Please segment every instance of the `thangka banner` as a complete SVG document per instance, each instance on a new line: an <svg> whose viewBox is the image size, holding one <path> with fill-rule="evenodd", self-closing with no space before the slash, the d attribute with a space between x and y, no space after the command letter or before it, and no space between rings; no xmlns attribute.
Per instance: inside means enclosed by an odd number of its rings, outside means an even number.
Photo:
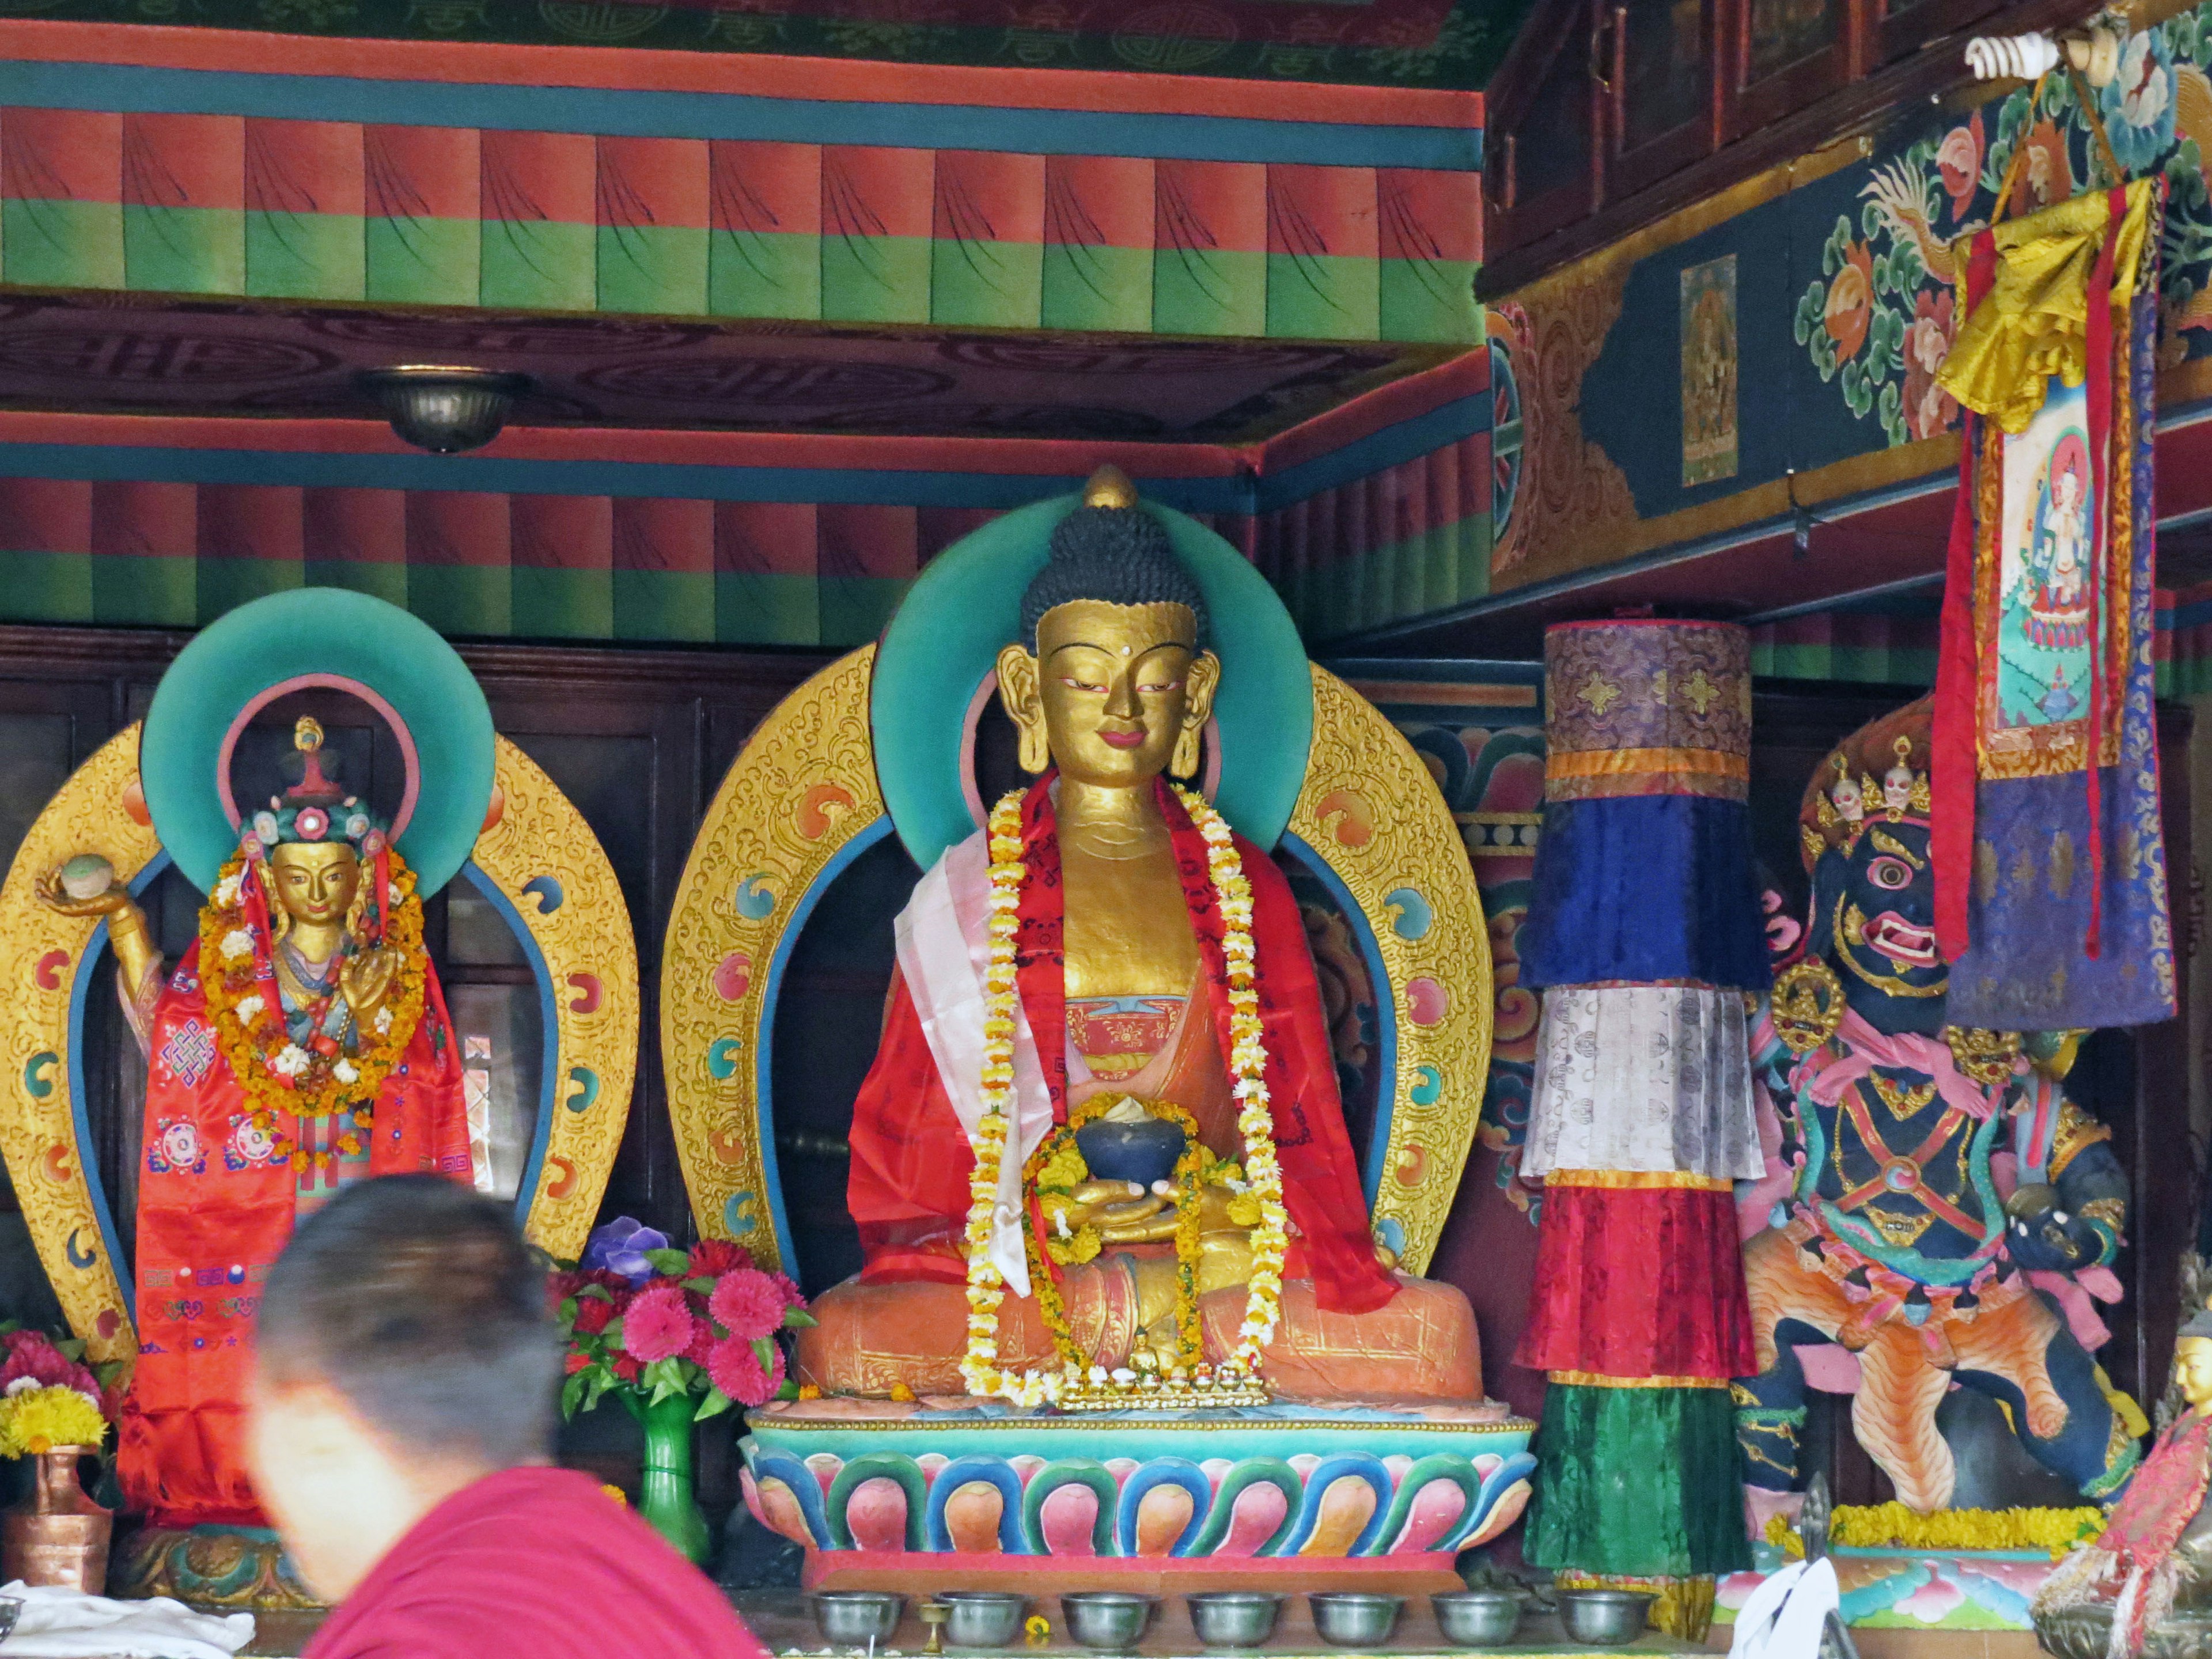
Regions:
<svg viewBox="0 0 2212 1659"><path fill-rule="evenodd" d="M1938 945L1948 962L1951 1023L2014 1031L2154 1023L2173 1014L2175 988L2152 700L2153 428L2158 231L2163 181L2145 179L2082 197L1974 234L1960 260L1966 322L1940 379L1966 410L1959 498L1950 543L1935 714L1932 828Z"/></svg>

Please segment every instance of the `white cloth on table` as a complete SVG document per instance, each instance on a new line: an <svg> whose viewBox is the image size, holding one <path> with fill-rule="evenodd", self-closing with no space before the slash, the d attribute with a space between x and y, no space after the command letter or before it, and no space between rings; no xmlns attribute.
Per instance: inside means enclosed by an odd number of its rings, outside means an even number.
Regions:
<svg viewBox="0 0 2212 1659"><path fill-rule="evenodd" d="M1520 1170L1531 1177L1564 1170L1685 1173L1733 1180L1757 1180L1765 1169L1754 1117L1748 1018L1741 991L1696 987L1553 987L1545 990L1528 1137Z"/></svg>
<svg viewBox="0 0 2212 1659"><path fill-rule="evenodd" d="M130 1601L91 1595L58 1586L29 1586L18 1580L0 1588L0 1597L22 1602L13 1631L0 1641L0 1659L228 1659L253 1639L256 1621L249 1613L218 1616L198 1613L168 1597Z"/></svg>

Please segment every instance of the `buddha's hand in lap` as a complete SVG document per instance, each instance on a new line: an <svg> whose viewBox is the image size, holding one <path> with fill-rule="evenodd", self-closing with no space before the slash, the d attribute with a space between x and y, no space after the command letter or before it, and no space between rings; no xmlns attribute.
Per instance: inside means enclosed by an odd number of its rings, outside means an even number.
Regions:
<svg viewBox="0 0 2212 1659"><path fill-rule="evenodd" d="M1070 1191L1068 1204L1058 1212L1069 1232L1077 1231L1087 1225L1096 1229L1102 1245L1111 1245L1158 1242L1173 1238L1178 1223L1176 1209L1170 1197L1149 1192L1134 1182L1093 1179L1079 1183Z"/></svg>

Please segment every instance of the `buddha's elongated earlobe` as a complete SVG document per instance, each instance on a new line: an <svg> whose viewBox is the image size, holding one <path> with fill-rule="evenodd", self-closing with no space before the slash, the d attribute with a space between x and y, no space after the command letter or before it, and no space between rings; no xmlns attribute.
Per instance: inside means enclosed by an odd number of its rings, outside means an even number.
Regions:
<svg viewBox="0 0 2212 1659"><path fill-rule="evenodd" d="M1018 760L1024 771L1040 775L1050 768L1051 760L1040 684L1037 659L1017 642L1003 648L996 662L1000 701L1017 729L1018 738Z"/></svg>
<svg viewBox="0 0 2212 1659"><path fill-rule="evenodd" d="M1170 761L1170 770L1176 777L1188 779L1195 776L1199 769L1201 755L1202 722L1186 721L1180 731Z"/></svg>
<svg viewBox="0 0 2212 1659"><path fill-rule="evenodd" d="M1176 777L1194 778L1200 769L1202 732L1212 714L1215 696L1219 687L1221 664L1211 650L1200 653L1190 664L1186 680L1186 700L1183 723L1170 757L1170 770Z"/></svg>

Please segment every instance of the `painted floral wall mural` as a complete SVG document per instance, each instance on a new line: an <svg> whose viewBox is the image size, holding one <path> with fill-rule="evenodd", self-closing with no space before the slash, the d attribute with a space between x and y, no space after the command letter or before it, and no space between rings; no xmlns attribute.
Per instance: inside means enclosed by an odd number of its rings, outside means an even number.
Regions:
<svg viewBox="0 0 2212 1659"><path fill-rule="evenodd" d="M1874 165L1855 215L1838 215L1821 249L1820 272L1796 299L1792 331L1824 381L1835 383L1852 416L1876 422L1890 447L1934 436L1958 427L1959 408L1933 380L1948 352L1957 324L1954 243L1991 222L2008 169L2021 145L2028 147L2007 216L2031 212L2102 181L2095 139L2070 82L2054 78L2039 98L2023 88ZM2169 183L2163 241L2161 366L2212 353L2212 197L2208 197L2202 162L2212 137L2212 3L2131 37L2114 82L2094 94L2116 158L2131 177L2161 172Z"/></svg>

